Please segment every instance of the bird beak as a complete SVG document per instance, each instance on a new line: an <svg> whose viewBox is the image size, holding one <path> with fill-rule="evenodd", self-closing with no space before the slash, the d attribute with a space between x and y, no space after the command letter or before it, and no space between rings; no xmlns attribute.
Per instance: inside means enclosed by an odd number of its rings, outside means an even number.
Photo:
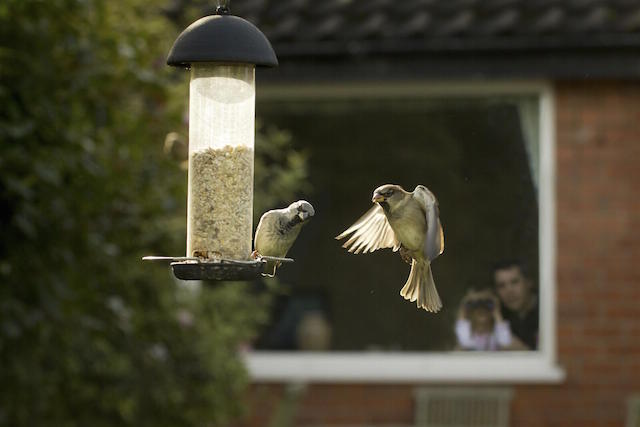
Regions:
<svg viewBox="0 0 640 427"><path fill-rule="evenodd" d="M299 212L298 215L301 221L305 221L308 217L309 216L307 212Z"/></svg>
<svg viewBox="0 0 640 427"><path fill-rule="evenodd" d="M378 193L374 193L373 198L372 196L372 201L373 203L382 202L386 200L385 197Z"/></svg>

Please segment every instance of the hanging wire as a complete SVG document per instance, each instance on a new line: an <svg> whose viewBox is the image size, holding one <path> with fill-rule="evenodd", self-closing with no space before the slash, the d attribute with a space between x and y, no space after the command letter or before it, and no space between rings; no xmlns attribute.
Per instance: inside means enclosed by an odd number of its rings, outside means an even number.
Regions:
<svg viewBox="0 0 640 427"><path fill-rule="evenodd" d="M229 14L229 1L231 0L217 0L216 14Z"/></svg>

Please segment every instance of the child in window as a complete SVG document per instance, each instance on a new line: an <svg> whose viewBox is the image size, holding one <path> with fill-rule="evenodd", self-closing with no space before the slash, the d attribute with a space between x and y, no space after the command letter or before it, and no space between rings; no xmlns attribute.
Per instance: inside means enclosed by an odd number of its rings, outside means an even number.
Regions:
<svg viewBox="0 0 640 427"><path fill-rule="evenodd" d="M503 320L498 299L489 289L477 290L472 289L465 296L461 302L455 327L458 349L466 350L489 351L506 349L512 344L512 338L508 322Z"/></svg>

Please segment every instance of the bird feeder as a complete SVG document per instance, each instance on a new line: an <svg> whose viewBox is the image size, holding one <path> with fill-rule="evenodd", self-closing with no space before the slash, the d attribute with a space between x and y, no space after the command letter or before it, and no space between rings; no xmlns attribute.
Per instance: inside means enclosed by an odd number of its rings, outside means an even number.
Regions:
<svg viewBox="0 0 640 427"><path fill-rule="evenodd" d="M258 276L262 269L262 260L251 260L252 238L255 114L255 66L273 67L279 65L276 56L268 40L260 30L246 20L230 14L226 1L219 1L215 14L203 17L190 25L179 35L169 53L167 65L190 69L188 198L187 217L187 257L146 257L146 259L170 259L174 273L179 279L242 280Z"/></svg>

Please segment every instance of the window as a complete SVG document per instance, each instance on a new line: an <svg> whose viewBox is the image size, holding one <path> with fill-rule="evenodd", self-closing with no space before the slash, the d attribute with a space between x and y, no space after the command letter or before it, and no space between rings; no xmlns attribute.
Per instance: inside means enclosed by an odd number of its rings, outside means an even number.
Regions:
<svg viewBox="0 0 640 427"><path fill-rule="evenodd" d="M259 91L257 111L264 121L290 131L296 144L310 151L312 192L308 198L316 204L316 216L303 232L291 252L297 263L283 268L278 277L290 293L276 303L272 322L245 358L255 380L368 381L546 381L562 379L563 373L555 364L555 277L553 97L551 89L542 83L492 84L380 84L269 86ZM398 295L411 268L388 249L369 254L349 255L333 237L349 226L370 207L373 188L385 183L398 183L410 192L417 183L427 185L438 198L445 237L445 253L432 263L434 278L444 306L438 314L427 313ZM539 315L538 347L530 351L458 351L455 327L460 302L470 288L493 288L492 264L504 258L519 258L527 265L537 295ZM301 347L324 351L300 351Z"/></svg>

